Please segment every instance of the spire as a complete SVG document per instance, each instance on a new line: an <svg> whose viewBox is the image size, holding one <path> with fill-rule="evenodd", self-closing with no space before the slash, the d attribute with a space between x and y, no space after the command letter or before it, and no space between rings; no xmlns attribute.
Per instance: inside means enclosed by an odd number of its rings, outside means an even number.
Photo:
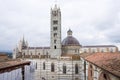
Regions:
<svg viewBox="0 0 120 80"><path fill-rule="evenodd" d="M24 34L23 37L22 41L26 41L24 39Z"/></svg>
<svg viewBox="0 0 120 80"><path fill-rule="evenodd" d="M25 42L24 36L23 34L23 38L21 44L22 49L27 47L26 40Z"/></svg>
<svg viewBox="0 0 120 80"><path fill-rule="evenodd" d="M22 42L24 46L25 44L24 34L23 37Z"/></svg>
<svg viewBox="0 0 120 80"><path fill-rule="evenodd" d="M54 5L53 9L55 10L59 9L57 10L60 10L60 7L58 5L58 1L56 0L54 1Z"/></svg>
<svg viewBox="0 0 120 80"><path fill-rule="evenodd" d="M72 30L70 28L67 32L67 34L68 36L72 36Z"/></svg>
<svg viewBox="0 0 120 80"><path fill-rule="evenodd" d="M54 10L57 10L57 4L54 5Z"/></svg>

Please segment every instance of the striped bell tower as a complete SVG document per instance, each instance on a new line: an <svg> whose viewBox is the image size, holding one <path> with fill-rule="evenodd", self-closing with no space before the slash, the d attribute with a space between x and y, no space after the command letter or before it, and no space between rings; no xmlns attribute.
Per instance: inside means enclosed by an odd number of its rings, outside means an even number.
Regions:
<svg viewBox="0 0 120 80"><path fill-rule="evenodd" d="M56 58L60 56L61 56L61 14L60 7L59 9L55 3L54 9L53 7L51 10L51 37L50 48L51 58Z"/></svg>

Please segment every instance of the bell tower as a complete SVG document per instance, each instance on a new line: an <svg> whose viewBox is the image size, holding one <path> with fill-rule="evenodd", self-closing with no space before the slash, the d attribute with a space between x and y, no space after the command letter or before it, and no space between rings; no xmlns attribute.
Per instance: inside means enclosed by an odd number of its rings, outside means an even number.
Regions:
<svg viewBox="0 0 120 80"><path fill-rule="evenodd" d="M51 9L51 41L50 44L51 42L50 47L51 58L56 58L60 56L61 56L61 14L60 7L59 9L55 3L55 5L53 9Z"/></svg>

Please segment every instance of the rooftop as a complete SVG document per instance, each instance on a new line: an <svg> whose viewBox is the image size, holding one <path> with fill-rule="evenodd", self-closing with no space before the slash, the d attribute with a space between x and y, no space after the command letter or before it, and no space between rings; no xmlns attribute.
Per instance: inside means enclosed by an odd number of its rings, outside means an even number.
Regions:
<svg viewBox="0 0 120 80"><path fill-rule="evenodd" d="M94 53L82 53L81 52L80 57L84 58L91 55L96 54Z"/></svg>
<svg viewBox="0 0 120 80"><path fill-rule="evenodd" d="M83 48L92 47L117 47L114 45L91 45L87 46L82 46Z"/></svg>
<svg viewBox="0 0 120 80"><path fill-rule="evenodd" d="M86 57L85 59L89 62L105 70L118 77L120 77L120 54L118 53L96 53L92 55Z"/></svg>
<svg viewBox="0 0 120 80"><path fill-rule="evenodd" d="M28 47L28 49L50 49L50 47ZM25 49L26 51L26 48L22 49L24 50Z"/></svg>
<svg viewBox="0 0 120 80"><path fill-rule="evenodd" d="M23 66L24 65L29 65L30 63L30 61L26 61L18 60L8 60L6 61L0 62L0 73L12 70Z"/></svg>

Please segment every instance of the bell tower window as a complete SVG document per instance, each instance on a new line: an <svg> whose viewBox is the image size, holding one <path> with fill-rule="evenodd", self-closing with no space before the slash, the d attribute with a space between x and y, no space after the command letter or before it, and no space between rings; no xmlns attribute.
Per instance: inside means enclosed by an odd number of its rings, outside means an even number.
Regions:
<svg viewBox="0 0 120 80"><path fill-rule="evenodd" d="M57 29L57 27L53 27L53 30L56 31Z"/></svg>
<svg viewBox="0 0 120 80"><path fill-rule="evenodd" d="M58 47L54 46L54 50L55 49Z"/></svg>
<svg viewBox="0 0 120 80"><path fill-rule="evenodd" d="M57 20L53 20L53 23L54 25L59 23L58 22Z"/></svg>
<svg viewBox="0 0 120 80"><path fill-rule="evenodd" d="M57 37L57 33L54 33L54 37Z"/></svg>
<svg viewBox="0 0 120 80"><path fill-rule="evenodd" d="M58 40L54 40L55 45L57 41Z"/></svg>
<svg viewBox="0 0 120 80"><path fill-rule="evenodd" d="M57 11L53 11L53 16L57 16Z"/></svg>

